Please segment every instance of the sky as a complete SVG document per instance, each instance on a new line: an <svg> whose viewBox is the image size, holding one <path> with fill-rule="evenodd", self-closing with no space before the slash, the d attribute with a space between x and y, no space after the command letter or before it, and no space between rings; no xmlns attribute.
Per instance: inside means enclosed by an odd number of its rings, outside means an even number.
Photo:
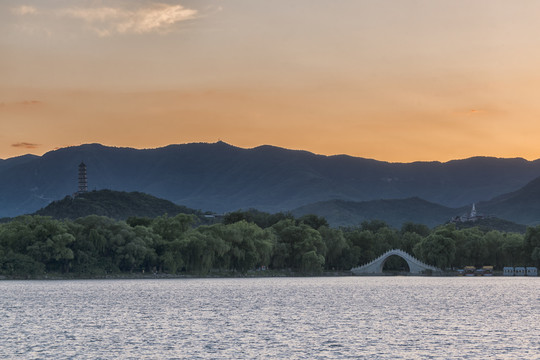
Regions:
<svg viewBox="0 0 540 360"><path fill-rule="evenodd" d="M540 2L535 0L293 0L76 0L1 0L0 5L0 158L4 159L29 153L40 155L56 148L96 142L111 146L153 148L173 144L223 141L246 149L265 144L329 155L344 154L393 162L442 161L478 156L540 158Z"/></svg>

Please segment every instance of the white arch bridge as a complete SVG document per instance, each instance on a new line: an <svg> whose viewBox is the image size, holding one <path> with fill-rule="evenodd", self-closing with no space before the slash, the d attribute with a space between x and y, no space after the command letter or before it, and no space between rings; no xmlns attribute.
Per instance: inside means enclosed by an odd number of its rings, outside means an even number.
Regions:
<svg viewBox="0 0 540 360"><path fill-rule="evenodd" d="M364 265L357 267L351 269L351 272L356 275L365 274L379 274L383 273L383 268L386 261L389 257L395 255L400 257L404 259L407 263L411 274L421 274L429 271L434 272L442 272L442 270L430 265L426 264L415 258L406 252L402 250L396 249L392 249L370 262Z"/></svg>

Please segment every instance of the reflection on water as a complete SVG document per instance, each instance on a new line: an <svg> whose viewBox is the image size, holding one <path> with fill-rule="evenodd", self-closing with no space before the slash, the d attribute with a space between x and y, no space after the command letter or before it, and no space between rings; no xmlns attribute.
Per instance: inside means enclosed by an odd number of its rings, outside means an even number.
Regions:
<svg viewBox="0 0 540 360"><path fill-rule="evenodd" d="M28 358L173 359L193 358L208 359L278 358L315 359L540 359L540 278L343 277L335 278L194 279L47 281L0 281L0 323L1 331L0 358Z"/></svg>

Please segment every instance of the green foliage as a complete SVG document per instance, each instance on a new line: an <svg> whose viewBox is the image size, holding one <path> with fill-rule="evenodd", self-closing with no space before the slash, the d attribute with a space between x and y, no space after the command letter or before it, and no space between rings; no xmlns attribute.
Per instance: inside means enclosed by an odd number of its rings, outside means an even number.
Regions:
<svg viewBox="0 0 540 360"><path fill-rule="evenodd" d="M439 268L444 269L448 268L451 265L455 255L455 243L453 239L441 233L432 233L425 238L413 248L415 255L425 262L433 265Z"/></svg>
<svg viewBox="0 0 540 360"><path fill-rule="evenodd" d="M379 230L383 228L387 228L388 224L384 221L380 220L370 220L368 221L363 221L361 224L361 229L364 230L373 232L377 232Z"/></svg>
<svg viewBox="0 0 540 360"><path fill-rule="evenodd" d="M535 227L529 227L525 235L524 240L525 252L530 254L531 260L533 260L537 267L540 267L540 225Z"/></svg>
<svg viewBox="0 0 540 360"><path fill-rule="evenodd" d="M367 263L382 253L375 251L376 239L374 234L372 231L359 229L350 229L344 233L344 235L348 242L350 250L350 255L348 261L351 266L355 266Z"/></svg>
<svg viewBox="0 0 540 360"><path fill-rule="evenodd" d="M527 264L526 257L524 253L525 245L523 236L519 234L511 233L507 234L505 239L501 246L503 252L505 256L505 263L516 266L523 266Z"/></svg>
<svg viewBox="0 0 540 360"><path fill-rule="evenodd" d="M324 227L328 227L329 225L326 219L322 217L312 214L308 214L299 218L297 222L305 224L307 225L314 229L318 229L324 226Z"/></svg>
<svg viewBox="0 0 540 360"><path fill-rule="evenodd" d="M316 252L315 250L311 250L302 254L302 258L301 267L302 271L310 273L318 273L322 272L322 267L324 264L324 257Z"/></svg>
<svg viewBox="0 0 540 360"><path fill-rule="evenodd" d="M350 269L349 263L345 261L345 254L349 251L349 246L344 236L342 231L324 226L320 226L318 230L322 238L326 248L326 260L325 262L328 269L336 269L343 270Z"/></svg>
<svg viewBox="0 0 540 360"><path fill-rule="evenodd" d="M42 216L22 216L0 225L0 275L15 277L43 276L48 273L70 273L81 276L102 276L119 273L136 273L207 274L213 270L237 272L244 274L252 270L266 268L290 270L317 275L325 270L346 270L368 262L390 249L403 249L427 263L442 268L454 268L469 265L493 265L497 269L507 266L523 266L540 265L540 227L530 227L525 234L500 232L495 230L485 231L480 227L458 229L453 223L430 230L422 224L406 223L399 231L380 221L369 221L356 228L339 229L328 227L323 218L311 215L296 219L283 214L273 217L268 214L251 211L239 212L222 223L195 227L196 218L191 214L163 215L155 218L133 217L126 222L102 216L93 215L71 220L58 220ZM404 267L403 261L396 257L388 260L384 269L399 270ZM258 223L272 224L263 228Z"/></svg>
<svg viewBox="0 0 540 360"><path fill-rule="evenodd" d="M16 277L26 277L38 275L42 275L45 271L45 266L44 264L34 260L29 256L11 251L1 257L0 262L0 270L2 274L8 275Z"/></svg>
<svg viewBox="0 0 540 360"><path fill-rule="evenodd" d="M401 249L410 254L414 254L414 248L417 244L421 242L424 237L419 234L415 232L406 232L401 234Z"/></svg>
<svg viewBox="0 0 540 360"><path fill-rule="evenodd" d="M243 220L249 223L254 223L262 228L267 228L272 226L278 222L285 219L295 219L291 214L287 213L280 212L280 213L271 214L254 209L250 209L246 211L241 211L241 210L229 213L224 216L222 223L226 225L229 225Z"/></svg>
<svg viewBox="0 0 540 360"><path fill-rule="evenodd" d="M152 223L152 228L153 232L159 235L163 240L168 241L172 241L181 239L186 231L191 228L194 221L193 216L184 214L179 214L174 217L170 218L166 215L161 216L156 218Z"/></svg>
<svg viewBox="0 0 540 360"><path fill-rule="evenodd" d="M401 229L401 233L404 234L408 233L412 233L422 236L420 237L425 237L429 235L431 231L427 225L414 223L412 222L407 222L402 225Z"/></svg>
<svg viewBox="0 0 540 360"><path fill-rule="evenodd" d="M326 247L319 232L303 223L296 225L295 221L291 220L283 220L272 226L277 236L276 245L279 249L278 257L272 267L280 265L288 268L297 270L303 268L302 261L304 254L314 251L316 255L320 255L324 258L326 251Z"/></svg>
<svg viewBox="0 0 540 360"><path fill-rule="evenodd" d="M518 224L514 222L494 217L487 217L489 218L479 219L475 221L469 221L456 223L456 228L460 229L473 228L479 228L481 231L486 232L493 230L496 230L502 232L508 232L525 233L527 229L527 225Z"/></svg>
<svg viewBox="0 0 540 360"><path fill-rule="evenodd" d="M132 227L141 226L148 227L152 225L153 219L146 217L130 216L132 217L127 218L126 223Z"/></svg>

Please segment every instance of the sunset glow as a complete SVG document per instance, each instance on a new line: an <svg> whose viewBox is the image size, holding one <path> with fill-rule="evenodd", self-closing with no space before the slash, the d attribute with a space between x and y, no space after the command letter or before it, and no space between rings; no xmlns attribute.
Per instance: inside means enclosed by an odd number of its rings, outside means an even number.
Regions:
<svg viewBox="0 0 540 360"><path fill-rule="evenodd" d="M540 87L540 2L495 0L412 1L322 0L273 1L255 0L69 1L5 0L0 6L0 159L31 153L41 154L59 147L95 142L107 145L146 148L178 143L224 141L238 147L253 147L266 144L327 154L345 154L388 161L447 160L477 156L540 158L540 103L537 98Z"/></svg>

